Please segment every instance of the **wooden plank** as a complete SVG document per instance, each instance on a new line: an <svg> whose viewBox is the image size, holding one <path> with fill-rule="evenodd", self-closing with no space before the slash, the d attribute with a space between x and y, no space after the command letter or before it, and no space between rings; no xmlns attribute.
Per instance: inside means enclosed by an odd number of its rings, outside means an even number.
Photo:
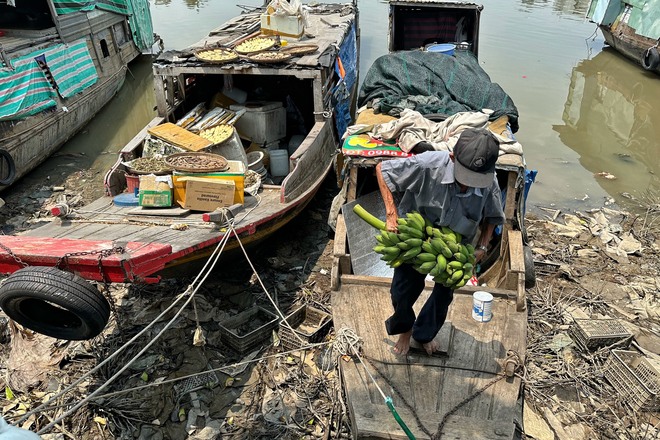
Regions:
<svg viewBox="0 0 660 440"><path fill-rule="evenodd" d="M516 206L515 202L516 190L517 172L509 171L507 181L507 191L504 209L505 217L507 223L511 223L513 220Z"/></svg>
<svg viewBox="0 0 660 440"><path fill-rule="evenodd" d="M214 143L170 122L148 129L148 133L165 141L190 151L196 152L212 145Z"/></svg>
<svg viewBox="0 0 660 440"><path fill-rule="evenodd" d="M347 391L349 407L355 431L353 436L358 439L376 439L409 440L380 397L379 402L372 402L356 396ZM440 439L471 440L495 440L512 439L515 428L512 420L500 419L486 421L461 415L452 415L447 420L441 434ZM341 368L343 383L361 383L365 385L369 378L363 370L362 365L352 362L342 363ZM417 439L430 439L418 425L412 411L404 405L395 403L395 408L403 421ZM439 414L431 411L415 410L414 412L428 432L435 433L442 418Z"/></svg>
<svg viewBox="0 0 660 440"><path fill-rule="evenodd" d="M525 351L526 314L516 312L514 301L496 297L493 306L493 319L486 323L477 322L471 317L472 295L457 293L449 310L448 323L453 324L454 332L450 353L446 358L409 354L406 358L395 356L388 350L383 350L384 340L391 349L395 338L386 337L381 323L391 311L389 305L389 279L377 279L380 283L370 284L367 277L342 277L341 290L333 295L333 315L336 327L352 327L363 340L363 353L382 374L372 373L386 394L391 394L397 410L406 412L406 401L418 415L428 411L433 422L424 426L433 431L443 416L466 398L503 372L503 366L508 350ZM404 433L395 425L380 424L384 418L375 416L375 405L387 410L371 387L360 364L352 371L343 365L343 377L347 395L347 403L353 411L358 438L397 438L393 432ZM521 384L518 378L509 379L503 378L470 402L458 408L456 416L471 417L473 425L494 425L500 423L500 432L507 432L518 409L516 403ZM417 312L430 293L426 289L415 306ZM414 418L405 418L413 432L424 438L420 430L413 428ZM498 438L486 433L481 437L446 437L451 438ZM395 388L404 395L402 400L392 390Z"/></svg>
<svg viewBox="0 0 660 440"><path fill-rule="evenodd" d="M148 130L162 123L164 119L161 117L155 117L144 127L121 149L120 153L123 154L133 153L142 143L147 134Z"/></svg>
<svg viewBox="0 0 660 440"><path fill-rule="evenodd" d="M524 256L522 239L522 235L520 231L514 230L510 230L508 236L509 234L508 246L509 244L509 256L510 272L519 273L525 273L524 260ZM517 275L516 278L517 281Z"/></svg>
<svg viewBox="0 0 660 440"><path fill-rule="evenodd" d="M351 202L355 200L357 196L357 177L358 171L357 167L350 167L349 170L349 177L348 175L349 180L347 192L346 197L346 202Z"/></svg>
<svg viewBox="0 0 660 440"><path fill-rule="evenodd" d="M337 219L335 229L334 241L333 248L333 255L337 257L341 256L346 255L347 246L347 242L346 225L343 214L339 213Z"/></svg>
<svg viewBox="0 0 660 440"><path fill-rule="evenodd" d="M158 208L145 208L141 206L132 209L126 213L129 215L151 216L149 215L157 216L176 217L180 217L188 214L191 210L179 207L165 208L160 209Z"/></svg>

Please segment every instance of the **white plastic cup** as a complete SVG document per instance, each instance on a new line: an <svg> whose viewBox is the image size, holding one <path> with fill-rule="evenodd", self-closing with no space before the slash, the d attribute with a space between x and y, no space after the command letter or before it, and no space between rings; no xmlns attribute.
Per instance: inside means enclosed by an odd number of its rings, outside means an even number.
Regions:
<svg viewBox="0 0 660 440"><path fill-rule="evenodd" d="M472 316L476 321L483 322L489 322L492 318L492 309L493 297L490 293L483 291L476 291L473 295L473 301Z"/></svg>

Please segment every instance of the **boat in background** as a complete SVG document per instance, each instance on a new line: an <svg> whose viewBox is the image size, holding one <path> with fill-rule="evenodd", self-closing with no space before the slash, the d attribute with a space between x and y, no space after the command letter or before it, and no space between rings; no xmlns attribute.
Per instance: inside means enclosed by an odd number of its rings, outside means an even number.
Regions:
<svg viewBox="0 0 660 440"><path fill-rule="evenodd" d="M596 23L603 34L607 44L620 53L640 65L646 70L660 74L660 54L658 48L660 41L660 0L644 0L636 2L622 2L618 0L591 0L586 17L592 22Z"/></svg>
<svg viewBox="0 0 660 440"><path fill-rule="evenodd" d="M358 10L355 2L305 7L304 38L263 35L264 7L247 11L212 31L203 40L184 50L163 52L153 64L158 116L120 150L117 161L104 177L107 195L83 207L70 210L64 204L50 211L58 217L16 236L0 236L0 274L10 274L0 288L0 306L6 315L37 332L64 339L88 339L98 334L108 321L108 302L90 281L156 283L163 274L178 276L221 246L224 259L229 262L228 252L265 240L299 214L318 191L333 166L339 144L338 133L343 133L355 110L359 39ZM230 166L202 172L200 167L187 166L194 176L177 174L178 168L153 177L139 175L135 160L185 155L190 153L203 168L210 168L209 160L224 161ZM212 142L193 132L192 120L202 124L215 118L209 129L232 126L231 136ZM270 179L263 165L246 161L253 146L258 157L270 153ZM26 290L13 288L27 276L41 279ZM167 200L156 208L146 208L144 195ZM189 178L214 188L193 193ZM80 308L79 294L95 309ZM50 286L59 290L57 297L43 290ZM167 186L161 191L158 184L168 180L175 187ZM295 36L300 22L293 17ZM257 45L261 48L251 52L246 49ZM205 202L219 202L210 209ZM191 199L204 205L190 206ZM242 46L247 54L236 55ZM42 311L52 312L49 320ZM230 229L225 216L232 218ZM185 146L189 151L176 150Z"/></svg>
<svg viewBox="0 0 660 440"><path fill-rule="evenodd" d="M129 0L72 2L64 0L16 0L0 3L0 190L6 188L45 160L86 124L117 92L123 85L129 62L155 45L148 0Z"/></svg>

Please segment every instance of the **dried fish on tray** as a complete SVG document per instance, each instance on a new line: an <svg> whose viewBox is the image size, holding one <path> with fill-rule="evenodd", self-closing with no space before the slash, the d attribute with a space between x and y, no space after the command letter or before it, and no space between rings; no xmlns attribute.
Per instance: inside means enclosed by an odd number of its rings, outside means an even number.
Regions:
<svg viewBox="0 0 660 440"><path fill-rule="evenodd" d="M287 61L292 58L292 55L280 52L274 51L266 51L247 56L246 58L252 61L260 63L279 63Z"/></svg>
<svg viewBox="0 0 660 440"><path fill-rule="evenodd" d="M259 37L255 37L245 41L241 43L235 47L235 51L240 54L246 55L261 52L270 49L276 45L276 40L272 38Z"/></svg>
<svg viewBox="0 0 660 440"><path fill-rule="evenodd" d="M217 48L209 49L206 48L194 51L194 56L201 61L212 63L222 64L238 60L238 55L234 51L230 49Z"/></svg>
<svg viewBox="0 0 660 440"><path fill-rule="evenodd" d="M234 132L234 127L231 125L225 124L221 124L200 131L198 135L214 143L214 145L220 144L228 140L232 136Z"/></svg>
<svg viewBox="0 0 660 440"><path fill-rule="evenodd" d="M227 170L229 167L228 161L223 156L211 153L197 152L188 152L184 153L178 153L166 157L165 162L176 171L185 172L221 172Z"/></svg>
<svg viewBox="0 0 660 440"><path fill-rule="evenodd" d="M129 173L136 175L144 175L149 174L164 175L169 174L174 170L163 158L151 157L141 157L128 162L123 162Z"/></svg>

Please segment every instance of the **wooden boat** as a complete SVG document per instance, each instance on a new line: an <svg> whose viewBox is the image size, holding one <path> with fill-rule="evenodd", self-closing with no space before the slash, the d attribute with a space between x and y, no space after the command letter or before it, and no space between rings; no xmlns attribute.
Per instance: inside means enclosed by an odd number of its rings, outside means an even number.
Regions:
<svg viewBox="0 0 660 440"><path fill-rule="evenodd" d="M16 7L6 3L0 4L0 190L10 185L45 160L78 131L116 94L124 82L128 63L154 44L148 2L144 0L133 2L126 1L73 3L62 0L40 0L32 2L16 2Z"/></svg>
<svg viewBox="0 0 660 440"><path fill-rule="evenodd" d="M117 162L105 177L107 196L69 214L20 235L0 237L0 273L11 274L5 286L24 265L30 265L27 271L56 266L76 274L76 284L85 283L89 280L105 282L157 282L165 271L207 256L227 234L231 237L222 253L228 253L240 246L231 232L205 220L205 213L177 208L156 212L117 205L115 195L128 195L125 163L142 155L148 132L180 119L201 102L210 102L227 81L231 81L235 90L258 91L268 95L270 100L289 101L289 109L297 108L302 119L289 131L305 138L288 159L290 171L279 184L264 184L258 195L245 195L243 209L234 216L234 228L245 247L271 235L301 212L314 195L331 168L338 144L336 132L342 132L350 116L357 84L358 13L353 3L309 7L307 41L319 47L312 53L294 57L280 64L259 64L242 58L223 64L200 61L195 55L196 50L207 47L233 46L259 33L261 9L245 13L214 30L202 41L183 51L165 52L153 63L159 116L152 121L121 150ZM245 153L240 140L234 144L235 138L211 149L239 162ZM21 314L9 309L0 291L0 305L8 316ZM79 335L67 335L67 339L93 337L94 331ZM36 319L22 319L25 326L35 324ZM299 42L289 38L289 47L295 47ZM62 334L53 326L50 334ZM53 279L51 270L45 278Z"/></svg>
<svg viewBox="0 0 660 440"><path fill-rule="evenodd" d="M502 190L506 190L505 212L506 222L479 279L479 286L466 286L455 290L447 321L435 339L442 349L431 357L413 350L406 356L397 356L392 351L396 338L387 335L384 323L391 313L390 287L392 270L373 251L375 230L357 217L352 208L358 203L377 217L385 218L385 211L379 191L363 192L363 188L373 188L373 167L388 157L344 156L347 172L346 203L337 219L332 274L332 304L334 325L340 335L347 328L360 338L359 355L345 356L339 364L354 435L356 439L404 439L411 438L512 439L519 435L522 417L521 378L516 374L524 361L526 344L526 324L525 285L533 274L533 261L525 256L523 216L525 167L523 157L517 154L503 154L498 161L497 174ZM428 21L447 22L441 18L448 14L456 24L461 18L468 23L465 49L476 50L480 5L454 2L390 1L390 20L398 25L390 25L390 40L404 45L405 36L397 35L396 31L405 29L401 22L419 16L427 17ZM473 317L473 292L484 289L494 296L492 319L488 322L477 322ZM429 281L416 306L417 313L428 297L433 283ZM389 405L393 405L409 434L391 412ZM437 43L453 41L454 32L450 32ZM420 47L421 39L408 47ZM439 38L428 28L430 38Z"/></svg>
<svg viewBox="0 0 660 440"><path fill-rule="evenodd" d="M587 13L587 18L598 25L608 45L626 57L640 65L646 70L660 74L660 54L658 48L660 41L660 36L657 25L660 18L659 6L657 0L644 0L640 2L628 3L610 0L592 0Z"/></svg>

